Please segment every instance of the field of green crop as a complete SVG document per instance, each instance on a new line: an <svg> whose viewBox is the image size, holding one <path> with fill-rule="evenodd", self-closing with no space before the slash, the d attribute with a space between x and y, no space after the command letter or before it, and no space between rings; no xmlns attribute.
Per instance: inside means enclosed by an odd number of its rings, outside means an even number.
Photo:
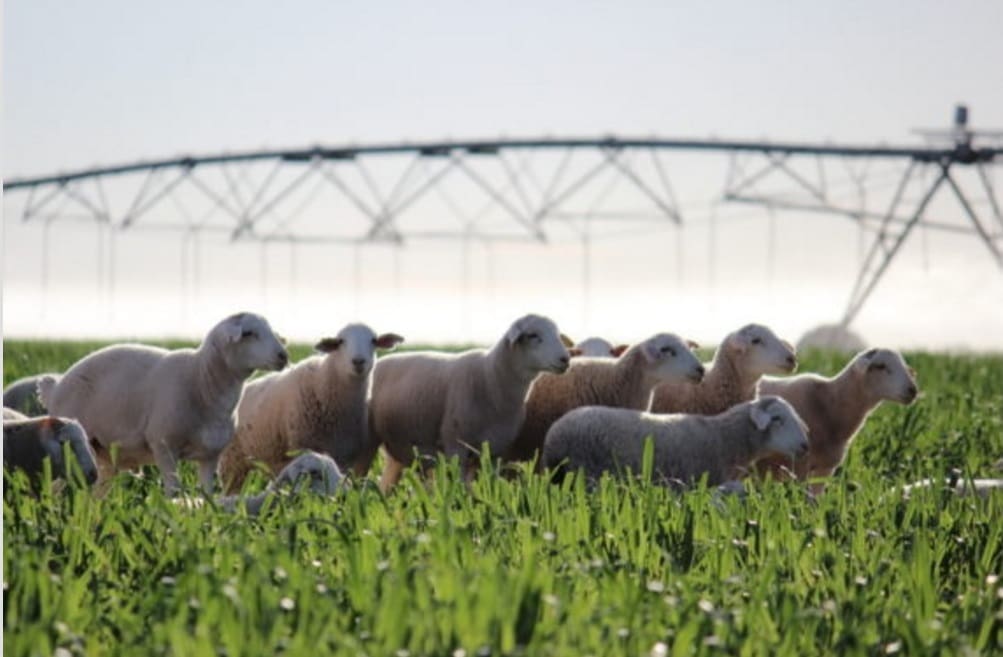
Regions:
<svg viewBox="0 0 1003 657"><path fill-rule="evenodd" d="M609 481L590 492L571 477L558 488L527 472L506 480L485 469L469 490L445 464L427 486L410 473L387 499L373 485L377 472L333 499L281 499L260 519L174 505L163 495L154 471L141 478L122 474L103 500L76 488L34 499L5 477L3 541L4 651L6 655L423 655L927 655L1003 654L1003 498L961 498L935 487L905 500L893 490L903 483L959 468L967 475L991 476L992 464L1003 455L1003 357L907 354L925 394L913 407L885 405L872 416L825 495L812 503L797 486L771 483L757 486L746 499L719 498L702 488L681 496L640 482ZM61 370L95 345L8 342L4 347L4 382L36 371ZM806 354L801 369L834 372L841 361L825 354Z"/></svg>

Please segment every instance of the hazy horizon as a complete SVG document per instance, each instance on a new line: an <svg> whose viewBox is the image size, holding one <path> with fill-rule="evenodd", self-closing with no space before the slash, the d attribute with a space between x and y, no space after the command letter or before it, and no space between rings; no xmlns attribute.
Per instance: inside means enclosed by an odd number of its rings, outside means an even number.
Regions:
<svg viewBox="0 0 1003 657"><path fill-rule="evenodd" d="M1003 3L985 1L913 3L906 14L895 1L797 6L732 2L680 7L638 1L614 6L560 2L539 6L474 7L458 2L377 5L324 3L209 5L188 0L157 7L108 0L76 6L52 1L6 2L3 20L3 175L13 177L172 156L256 149L464 138L631 135L862 144L923 144L911 128L947 128L956 102L969 104L973 128L1003 129L1003 84L999 84ZM115 235L76 220L52 223L49 254L43 257L41 221L21 223L24 191L3 195L3 333L4 337L198 338L223 315L240 310L259 311L291 339L310 341L357 319L420 343L494 342L513 318L530 311L550 314L574 338L597 335L628 342L667 330L710 344L750 321L765 323L793 342L811 327L840 320L864 250L872 237L846 218L719 203L728 158L673 152L664 158L684 219L684 226L580 221L607 181L588 187L568 217L546 220L550 244L436 242L410 239L405 247L232 244L227 232L186 242L182 231L144 232L141 225ZM909 348L1003 350L1003 272L977 237L920 229L913 233L852 326L870 343ZM833 160L826 172L833 200L882 213L906 162L867 163L870 185L862 191L851 184L860 171ZM431 195L400 221L405 230L455 225L446 206L454 202L471 215L485 200L474 189L453 186L454 200ZM334 224L351 236L367 226L344 201L331 196L294 225L301 235ZM1001 233L969 167L953 170L994 234ZM945 188L927 215L953 225L967 225L963 210ZM165 202L143 221L179 224L184 209ZM391 185L397 162L371 159L376 185ZM501 211L485 214L484 226L511 228L514 222ZM100 190L121 208L126 182ZM610 202L636 210L636 198L618 189ZM999 163L987 168L998 199L1003 185ZM924 192L920 181L908 191L904 213Z"/></svg>

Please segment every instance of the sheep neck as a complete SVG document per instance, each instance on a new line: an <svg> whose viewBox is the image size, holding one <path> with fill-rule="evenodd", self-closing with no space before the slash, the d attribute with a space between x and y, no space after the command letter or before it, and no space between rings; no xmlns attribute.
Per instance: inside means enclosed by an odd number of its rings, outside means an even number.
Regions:
<svg viewBox="0 0 1003 657"><path fill-rule="evenodd" d="M631 407L646 408L653 389L660 381L643 362L644 356L640 351L631 351L620 357L612 369L613 388L625 407Z"/></svg>
<svg viewBox="0 0 1003 657"><path fill-rule="evenodd" d="M714 359L708 369L701 385L707 389L714 390L717 398L728 401L728 406L754 398L756 385L760 376L753 376L739 367L723 345L716 351Z"/></svg>
<svg viewBox="0 0 1003 657"><path fill-rule="evenodd" d="M718 430L712 433L718 444L717 454L728 455L728 462L722 465L728 470L733 471L737 468L746 466L760 456L766 440L766 434L755 429L751 424L749 417L749 408L747 404L742 404L710 419ZM732 472L726 472L722 474L726 478L733 478L736 473Z"/></svg>
<svg viewBox="0 0 1003 657"><path fill-rule="evenodd" d="M202 402L206 407L215 408L224 408L231 411L235 408L239 398L243 382L249 377L253 370L247 371L232 369L215 345L209 344L202 345L197 352L197 374L199 381L198 389Z"/></svg>
<svg viewBox="0 0 1003 657"><path fill-rule="evenodd" d="M843 437L842 442L849 442L866 417L880 404L881 400L869 394L852 369L852 363L830 380L830 394L827 407L839 410L830 415L830 421L834 430L831 434Z"/></svg>
<svg viewBox="0 0 1003 657"><path fill-rule="evenodd" d="M490 383L486 392L492 399L498 408L523 404L529 390L538 373L519 366L504 339L486 354L486 367L487 379Z"/></svg>

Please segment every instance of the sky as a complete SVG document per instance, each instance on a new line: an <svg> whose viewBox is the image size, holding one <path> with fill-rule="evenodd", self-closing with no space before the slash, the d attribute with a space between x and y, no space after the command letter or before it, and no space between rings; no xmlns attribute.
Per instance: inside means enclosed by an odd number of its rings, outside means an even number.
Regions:
<svg viewBox="0 0 1003 657"><path fill-rule="evenodd" d="M1003 129L1002 4L998 2L630 2L615 3L319 2L62 2L6 0L3 18L3 175L21 176L150 158L270 147L475 137L651 135L873 144L919 144L911 128L947 126L956 102L969 104L974 126ZM711 247L710 200L721 190L725 159L671 156L669 170L688 221L682 231L664 227L623 235L597 235L590 248L588 283L582 246L572 238L546 246L502 244L463 250L458 243L417 243L405 249L306 246L293 248L201 244L196 259L176 234L124 235L113 244L87 224L55 224L43 278L40 226L20 224L21 195L10 193L4 199L4 335L138 337L203 334L216 319L241 308L264 312L282 332L308 341L357 319L422 342L493 341L519 314L548 312L573 336L598 333L627 342L667 329L711 344L747 321L765 322L793 341L810 326L839 318L861 256L860 231L845 219L782 213L771 224L764 210L723 208ZM913 236L854 325L869 342L905 347L1003 349L1003 273L976 239L929 232ZM957 205L941 198L930 211L960 223ZM886 192L874 191L868 207L878 210ZM114 277L104 260L114 248Z"/></svg>

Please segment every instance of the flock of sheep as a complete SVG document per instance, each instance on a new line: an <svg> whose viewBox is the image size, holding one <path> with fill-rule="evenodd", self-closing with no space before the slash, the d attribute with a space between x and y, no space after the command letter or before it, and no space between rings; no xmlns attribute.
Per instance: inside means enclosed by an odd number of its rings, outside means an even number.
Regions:
<svg viewBox="0 0 1003 657"><path fill-rule="evenodd" d="M593 338L575 346L549 318L531 314L515 320L493 347L456 354L427 351L391 354L377 360L377 349L392 349L404 339L393 333L377 334L364 324L352 324L315 345L319 353L288 368L289 352L263 316L241 312L217 323L196 349L167 350L141 345L112 345L89 354L60 375L43 374L16 382L4 391L4 468L25 470L36 480L47 460L54 476L66 476L71 453L89 483L105 483L119 470L155 463L169 495L179 494L178 462L196 461L202 490L211 495L218 477L227 496L217 500L226 510L242 506L253 515L276 490L304 485L323 494L335 491L345 471L364 478L381 446L386 460L379 487L386 494L415 459L428 469L440 454L458 459L465 479L475 476L484 449L505 462L536 460L537 468L559 478L569 471L582 473L591 483L604 474L640 473L646 440L653 444L653 477L659 483L684 486L706 477L708 485L730 484L752 475L799 479L828 476L837 468L868 414L884 400L910 405L919 395L914 373L896 351L874 348L858 354L832 379L810 374L788 376L798 367L794 348L763 325L750 324L726 336L707 366L692 351L697 345L667 332L628 347ZM245 498L238 495L249 472L264 469L273 481L263 494ZM248 383L256 369L273 372Z"/></svg>

